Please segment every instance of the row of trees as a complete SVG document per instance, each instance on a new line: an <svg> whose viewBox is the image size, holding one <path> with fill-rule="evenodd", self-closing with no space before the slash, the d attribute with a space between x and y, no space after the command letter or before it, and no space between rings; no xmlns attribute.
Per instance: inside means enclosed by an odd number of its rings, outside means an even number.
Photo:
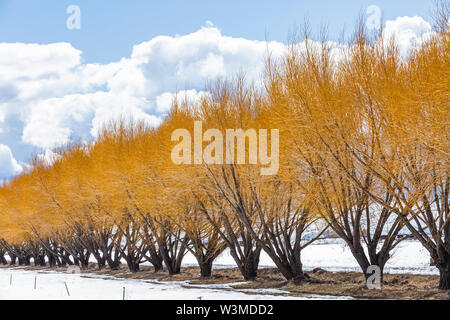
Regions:
<svg viewBox="0 0 450 320"><path fill-rule="evenodd" d="M330 229L346 242L365 275L369 265L377 265L382 270L406 230L428 250L440 272L440 288L448 290L450 286L449 139L449 102L450 74L448 12L444 10L433 34L407 57L400 56L394 40L384 38L382 32L375 36L369 36L361 23L348 47L336 53L327 41L315 42L308 38L300 44L293 44L284 58L278 61L268 58L263 90L247 84L243 77L217 82L208 89L211 94L194 103L181 97L174 100L172 111L156 130L131 120L107 124L93 144L74 144L58 150L51 162L36 158L29 170L0 188L0 263L7 263L3 256L7 253L12 263L29 264L32 258L37 265L58 265L77 264L85 268L93 257L100 268L107 266L116 270L124 260L131 272L137 272L141 263L148 260L157 272L165 266L170 274L179 273L183 258L188 251L197 259L203 277L210 277L214 260L227 248L245 279L256 279L260 252L266 252L284 277L297 283L307 280L302 268L301 251ZM216 164L174 164L171 160L173 148L172 133L181 127L194 134L194 121L202 121L203 129L216 129L222 132L230 128L279 129L279 172L273 175L260 175L267 163L249 164L252 153L247 154L245 164L221 164L216 146L227 142L215 141L216 137L205 137L202 146ZM265 141L275 141L269 129ZM251 149L249 140L244 145Z"/></svg>

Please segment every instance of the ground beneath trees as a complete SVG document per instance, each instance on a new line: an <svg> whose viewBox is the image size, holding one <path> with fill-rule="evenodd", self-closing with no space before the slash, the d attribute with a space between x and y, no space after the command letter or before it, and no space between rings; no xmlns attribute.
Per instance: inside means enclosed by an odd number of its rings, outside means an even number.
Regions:
<svg viewBox="0 0 450 320"><path fill-rule="evenodd" d="M272 268L259 269L258 280L251 282L244 282L237 268L215 269L210 279L199 279L199 267L183 267L180 274L171 276L165 271L154 273L150 266L142 266L142 270L137 273L130 273L124 265L118 270L96 270L94 263L88 270L83 270L80 276L88 278L105 277L115 279L130 279L160 282L164 284L177 283L184 289L199 290L212 289L230 293L247 293L253 296L262 294L261 298L266 298L268 294L282 299L287 298L332 298L331 296L343 299L353 298L360 299L450 299L450 292L442 291L437 289L439 277L435 275L397 274L385 274L382 290L368 290L365 285L365 279L361 273L353 272L331 272L318 268L312 271L306 272L311 280L300 285L296 285L291 282L285 281L276 269ZM67 268L58 268L54 269L30 266L22 269L33 272L52 271L65 272ZM0 270L7 271L4 266ZM18 266L11 269L19 270ZM231 298L237 298L233 294ZM185 299L190 299L187 295Z"/></svg>

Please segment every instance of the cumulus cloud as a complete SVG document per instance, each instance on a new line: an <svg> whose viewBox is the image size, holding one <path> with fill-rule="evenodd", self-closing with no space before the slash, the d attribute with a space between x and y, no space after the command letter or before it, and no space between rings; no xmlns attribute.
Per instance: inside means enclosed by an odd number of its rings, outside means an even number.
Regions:
<svg viewBox="0 0 450 320"><path fill-rule="evenodd" d="M181 36L161 36L135 46L130 56L109 64L81 64L81 52L68 43L58 43L46 45L14 43L0 43L0 66L3 71L0 75L0 123L8 116L18 117L23 124L22 142L39 148L46 149L63 144L74 138L86 139L94 137L104 122L110 119L124 116L145 121L154 126L159 124L163 115L168 111L174 92L183 87L188 89L180 92L191 98L200 97L206 82L214 78L231 76L242 70L248 71L248 78L256 80L261 72L267 50L281 55L285 47L282 43L273 42L255 41L224 36L211 22L207 22L206 26L193 33Z"/></svg>
<svg viewBox="0 0 450 320"><path fill-rule="evenodd" d="M256 80L260 74L268 50L275 55L281 55L285 49L285 45L278 42L255 41L239 38L225 37L215 26L210 25L188 35L171 37L167 36L159 36L150 41L139 44L134 47L130 58L120 62L125 66L107 83L112 91L124 91L149 98L166 91L173 92L182 87L199 89L204 86L206 80L233 75L241 70L245 71L250 79Z"/></svg>
<svg viewBox="0 0 450 320"><path fill-rule="evenodd" d="M11 150L8 146L1 144L0 145L0 179L4 180L3 179L11 177L20 173L23 169L16 160L13 156Z"/></svg>
<svg viewBox="0 0 450 320"><path fill-rule="evenodd" d="M406 17L399 17L395 20L386 22L386 26L383 32L383 36L387 39L394 38L398 45L401 54L405 56L409 53L412 48L419 45L424 41L433 33L431 24L426 21L421 17L416 16L414 17Z"/></svg>
<svg viewBox="0 0 450 320"><path fill-rule="evenodd" d="M23 130L22 141L32 145L47 149L64 144L75 138L80 138L87 141L91 137L96 137L98 130L102 128L102 124L112 119L118 119L122 117L131 117L138 120L142 120L153 126L159 125L160 117L144 112L150 108L147 99L109 92L94 92L96 93L67 95L60 98L53 98L40 100L30 105L30 110L25 119L25 124Z"/></svg>
<svg viewBox="0 0 450 320"><path fill-rule="evenodd" d="M38 160L45 164L46 165L50 166L51 165L62 156L58 155L60 154L55 153L51 150L50 149L46 149L45 152L37 155Z"/></svg>
<svg viewBox="0 0 450 320"><path fill-rule="evenodd" d="M159 113L164 114L170 111L173 102L175 98L182 100L186 99L191 102L194 103L209 95L209 93L205 91L198 91L194 89L189 90L185 90L174 93L167 92L160 95L156 98L156 111Z"/></svg>
<svg viewBox="0 0 450 320"><path fill-rule="evenodd" d="M45 45L17 43L0 43L0 65L2 65L2 71L0 75L0 79L18 79L27 80L48 78L65 72L79 65L81 60L81 51L74 49L72 45L67 43L57 43Z"/></svg>

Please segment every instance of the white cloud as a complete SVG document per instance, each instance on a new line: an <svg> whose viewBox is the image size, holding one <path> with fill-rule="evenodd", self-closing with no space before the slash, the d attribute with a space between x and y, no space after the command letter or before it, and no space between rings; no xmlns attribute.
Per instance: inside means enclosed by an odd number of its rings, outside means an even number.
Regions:
<svg viewBox="0 0 450 320"><path fill-rule="evenodd" d="M146 112L150 107L150 103L145 98L111 93L102 93L100 94L96 94L100 102L94 102L95 107L95 115L92 121L92 127L90 132L93 137L96 137L98 132L102 128L104 124L111 120L123 118L143 121L150 126L155 127L161 123L162 119L160 116Z"/></svg>
<svg viewBox="0 0 450 320"><path fill-rule="evenodd" d="M164 93L156 98L156 110L158 113L165 114L169 112L172 106L174 99L177 98L181 100L186 99L191 102L194 103L198 101L209 94L208 92L204 91L197 92L194 88L190 90L184 90L177 93L172 93L168 92Z"/></svg>
<svg viewBox="0 0 450 320"><path fill-rule="evenodd" d="M149 109L149 103L146 99L122 94L115 94L111 92L94 92L96 93L67 95L61 98L53 98L41 100L34 104L31 104L30 111L27 116L23 130L22 141L32 145L44 148L50 148L67 143L74 137L79 136L86 138L86 134L90 133L92 137L96 137L98 131L107 120L118 119L122 117L142 120L153 126L158 126L161 120L158 116L149 114L144 111Z"/></svg>
<svg viewBox="0 0 450 320"><path fill-rule="evenodd" d="M81 60L81 51L74 49L72 45L68 43L57 43L45 45L17 43L0 43L0 64L2 67L2 71L0 74L0 80L23 79L21 80L29 79L30 80L42 78L51 78L52 76L66 72L79 65Z"/></svg>
<svg viewBox="0 0 450 320"><path fill-rule="evenodd" d="M206 26L193 33L181 36L159 36L147 42L134 46L131 56L109 64L81 64L81 52L68 43L58 43L46 45L15 43L0 43L0 91L4 93L0 102L0 121L11 115L18 117L23 123L22 142L37 147L45 149L68 142L71 138L95 136L102 123L112 118L126 116L145 121L155 126L160 123L162 114L167 113L172 96L171 92L177 92L181 88L187 88L183 91L190 99L200 94L207 81L219 77L232 76L242 70L247 71L249 79L254 80L259 78L268 49L279 55L286 49L283 44L275 42L268 43L224 36L211 22L207 22Z"/></svg>
<svg viewBox="0 0 450 320"><path fill-rule="evenodd" d="M267 50L278 56L282 54L286 48L284 44L277 42L254 41L240 38L233 38L222 35L219 29L208 24L208 26L188 35L172 37L168 36L159 36L147 42L134 46L130 60L126 61L128 67L127 72L119 72L109 83L110 87L119 91L124 80L129 78L131 73L140 78L143 76L145 80L139 83L145 87L137 86L133 92L138 92L142 95L148 97L168 91L175 92L180 88L199 89L204 87L206 80L218 77L231 76L240 71L246 71L250 80L256 80L261 73ZM130 90L130 86L126 86L127 90Z"/></svg>
<svg viewBox="0 0 450 320"><path fill-rule="evenodd" d="M10 148L6 145L0 144L0 179L7 178L11 177L18 174L23 170L22 168L14 158Z"/></svg>
<svg viewBox="0 0 450 320"><path fill-rule="evenodd" d="M37 155L37 158L46 165L51 165L62 156L58 155L60 154L55 153L51 150L50 149L46 149L44 153L40 154Z"/></svg>
<svg viewBox="0 0 450 320"><path fill-rule="evenodd" d="M421 44L425 40L433 33L431 24L426 21L422 18L417 16L413 17L399 17L395 20L386 22L386 26L383 32L383 36L387 39L394 38L397 43L399 47L400 52L404 57L409 53L412 48Z"/></svg>

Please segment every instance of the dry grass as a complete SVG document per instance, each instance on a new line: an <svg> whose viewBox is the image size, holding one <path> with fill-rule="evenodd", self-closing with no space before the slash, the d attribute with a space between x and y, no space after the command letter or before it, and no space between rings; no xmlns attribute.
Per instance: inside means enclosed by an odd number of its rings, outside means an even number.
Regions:
<svg viewBox="0 0 450 320"><path fill-rule="evenodd" d="M439 280L439 276L433 275L385 274L382 289L378 290L368 290L365 285L365 279L361 273L351 272L328 272L320 269L307 273L310 279L301 285L297 285L284 279L276 269L261 269L258 273L258 280L232 286L237 289L279 289L289 292L289 295L300 296L315 294L319 295L348 296L360 299L381 299L450 300L450 292L437 289ZM85 273L92 273L120 278L127 278L166 281L189 281L190 285L203 284L220 284L244 282L238 268L214 270L211 278L205 279L200 278L198 267L190 267L182 268L181 273L176 275L170 275L165 271L155 273L151 267L143 265L138 273L131 273L123 264L119 270L104 269L99 271L93 264L89 269L81 271ZM32 270L47 270L51 268L30 266L23 269ZM66 268L52 268L56 271L65 272ZM4 268L9 266L0 266Z"/></svg>

